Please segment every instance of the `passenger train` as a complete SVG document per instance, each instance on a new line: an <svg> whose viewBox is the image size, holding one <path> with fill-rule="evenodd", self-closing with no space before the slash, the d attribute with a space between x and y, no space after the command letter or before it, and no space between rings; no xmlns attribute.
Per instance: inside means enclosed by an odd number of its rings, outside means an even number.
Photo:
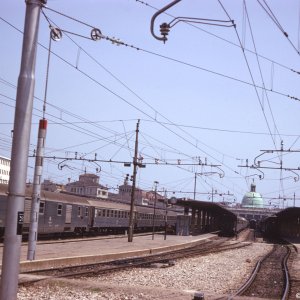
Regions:
<svg viewBox="0 0 300 300"><path fill-rule="evenodd" d="M61 237L70 235L89 234L94 234L125 233L128 228L130 211L130 205L126 203L122 203L114 201L93 199L70 194L45 191L41 191L38 226L38 236L54 236ZM156 208L155 213L153 207L136 205L133 212L134 228L134 232L143 232L153 230L154 223L154 230L160 230L165 229L165 225L168 225L169 230L174 231L176 222L177 211L169 209ZM4 237L7 199L7 185L0 185L0 237ZM28 235L29 231L31 204L30 190L26 190L26 194L24 212L24 220L22 234L24 236ZM167 224L165 219L167 213Z"/></svg>

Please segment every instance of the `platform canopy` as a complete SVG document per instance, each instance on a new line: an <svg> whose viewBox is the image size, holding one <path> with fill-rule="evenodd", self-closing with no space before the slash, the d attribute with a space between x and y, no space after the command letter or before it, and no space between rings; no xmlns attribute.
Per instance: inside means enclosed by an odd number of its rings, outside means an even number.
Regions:
<svg viewBox="0 0 300 300"><path fill-rule="evenodd" d="M228 217L235 219L237 218L237 215L231 211L222 206L221 204L213 202L194 200L186 199L182 199L178 198L176 202L176 205L191 209L196 209L208 211L214 214L215 215L220 215Z"/></svg>
<svg viewBox="0 0 300 300"><path fill-rule="evenodd" d="M298 217L300 218L300 207L289 207L285 209L284 209L279 212L278 211L275 215L280 218Z"/></svg>

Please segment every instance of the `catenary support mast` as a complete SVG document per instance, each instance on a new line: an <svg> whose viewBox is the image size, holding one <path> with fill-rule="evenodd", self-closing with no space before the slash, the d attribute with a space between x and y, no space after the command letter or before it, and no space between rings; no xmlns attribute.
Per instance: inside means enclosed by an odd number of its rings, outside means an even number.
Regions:
<svg viewBox="0 0 300 300"><path fill-rule="evenodd" d="M17 299L18 280L19 270L21 241L22 239L22 227L23 223L25 194L27 171L30 136L32 115L34 88L35 83L34 79L36 59L38 30L41 6L47 2L44 0L26 0L26 10L23 41L21 65L18 81L13 135L11 159L11 165L10 178L8 188L8 200L6 218L6 224L2 262L2 269L0 295L0 300L13 300Z"/></svg>
<svg viewBox="0 0 300 300"><path fill-rule="evenodd" d="M133 173L132 180L131 199L130 212L129 219L128 238L128 242L132 242L133 241L134 221L134 214L135 196L135 192L136 178L138 162L137 160L138 148L138 140L139 128L139 124L140 120L138 120L136 127L136 132L135 151L133 161Z"/></svg>
<svg viewBox="0 0 300 300"><path fill-rule="evenodd" d="M43 164L44 148L46 135L47 125L47 119L41 119L39 123L38 139L37 143L36 156L34 176L33 182L33 186L31 206L30 224L29 233L28 247L27 258L29 260L35 260L35 254L36 246L38 231L38 223L40 200L41 182L42 178Z"/></svg>

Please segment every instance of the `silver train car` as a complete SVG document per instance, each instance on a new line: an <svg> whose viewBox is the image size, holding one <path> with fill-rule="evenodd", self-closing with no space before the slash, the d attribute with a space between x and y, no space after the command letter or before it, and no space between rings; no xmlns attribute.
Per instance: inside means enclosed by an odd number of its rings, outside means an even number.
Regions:
<svg viewBox="0 0 300 300"><path fill-rule="evenodd" d="M128 229L130 210L130 205L126 203L122 203L114 201L93 199L64 193L55 193L47 191L42 191L41 195L39 212L38 233L39 237L46 236L44 237L54 236L61 237L73 235L88 234L92 235L125 233ZM165 220L166 210L156 208L155 215L153 207L135 205L133 213L134 227L134 232L144 232L153 230L153 224L155 231L165 229L166 225L174 231L176 222L176 212L168 209L167 223ZM7 186L0 184L0 237L4 237L7 199ZM24 212L23 235L25 239L29 232L31 205L30 189L26 193Z"/></svg>

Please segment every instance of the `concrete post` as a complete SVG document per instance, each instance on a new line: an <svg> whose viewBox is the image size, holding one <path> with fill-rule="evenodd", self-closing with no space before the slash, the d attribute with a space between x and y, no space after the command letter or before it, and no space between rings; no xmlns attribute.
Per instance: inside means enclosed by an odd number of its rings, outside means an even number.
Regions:
<svg viewBox="0 0 300 300"><path fill-rule="evenodd" d="M8 198L6 218L6 224L2 262L2 270L0 296L0 300L12 300L17 299L18 280L19 270L21 241L22 239L22 230L24 215L24 206L28 159L31 127L33 102L34 88L35 81L34 80L36 57L37 42L40 13L40 7L47 1L37 0L26 0L26 10L23 41L22 56L20 72L18 82L16 101L15 116L12 147L10 179L8 189Z"/></svg>

